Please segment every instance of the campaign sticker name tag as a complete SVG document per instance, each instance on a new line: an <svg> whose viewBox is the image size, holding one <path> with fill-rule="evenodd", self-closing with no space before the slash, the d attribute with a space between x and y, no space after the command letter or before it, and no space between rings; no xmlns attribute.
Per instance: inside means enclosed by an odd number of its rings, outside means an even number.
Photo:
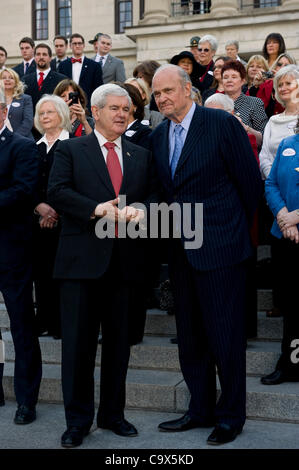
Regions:
<svg viewBox="0 0 299 470"><path fill-rule="evenodd" d="M16 107L14 108L20 107L20 103L16 102L14 102L10 105L14 107Z"/></svg>
<svg viewBox="0 0 299 470"><path fill-rule="evenodd" d="M285 156L292 156L296 155L296 153L294 149L292 148L287 148L283 151L282 155Z"/></svg>
<svg viewBox="0 0 299 470"><path fill-rule="evenodd" d="M213 71L208 71L208 74L213 76Z"/></svg>
<svg viewBox="0 0 299 470"><path fill-rule="evenodd" d="M133 130L129 130L125 132L125 135L129 137L131 137L137 132Z"/></svg>

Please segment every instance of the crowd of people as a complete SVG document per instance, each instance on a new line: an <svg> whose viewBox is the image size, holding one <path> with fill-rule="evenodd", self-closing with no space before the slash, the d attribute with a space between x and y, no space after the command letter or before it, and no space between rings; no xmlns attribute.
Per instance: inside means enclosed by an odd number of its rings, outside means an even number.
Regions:
<svg viewBox="0 0 299 470"><path fill-rule="evenodd" d="M85 38L76 32L70 38L56 36L53 41L55 58L49 45L24 37L18 42L23 61L13 68L6 67L7 51L0 45L0 238L0 287L8 313L15 350L15 392L18 405L14 420L15 424L28 424L36 419L36 407L42 374L42 364L38 337L48 335L62 340L62 384L67 428L61 439L62 447L78 447L88 433L94 418L94 365L100 330L102 334L101 392L96 424L123 436L137 436L138 430L124 418L125 385L131 345L142 341L146 311L154 284L158 279L161 260L169 265L169 291L173 299L180 363L191 397L188 410L181 418L159 424L160 431L177 432L199 427L215 427L206 442L217 445L233 441L242 430L246 417L246 340L257 335L257 289L256 280L257 246L266 240L271 245L273 274L273 306L267 316L283 316L282 353L273 373L261 378L261 384L272 385L299 380L299 365L292 362L293 340L299 338L295 277L285 274L295 270L299 251L299 159L299 69L278 32L267 35L260 54L253 54L246 63L239 55L239 42L230 39L225 46L226 54L215 58L219 41L212 35L191 37L189 47L170 58L166 65L151 59L137 64L131 77L127 77L123 61L111 55L112 39L108 34L98 33L89 43L94 44L95 56L88 59L84 53ZM161 202L178 204L184 217L184 204L190 204L193 235L188 237L182 227L179 238L172 232L166 244L141 236L121 237L123 226L134 224L135 230L146 231L145 222L151 223L151 207ZM201 231L204 242L194 248L190 239ZM0 364L0 406L5 404L2 386L3 364ZM216 401L216 365L221 387L221 397ZM109 236L99 237L97 230L113 226ZM197 211L200 204L204 206L202 223L198 221ZM173 231L182 224L173 213ZM126 198L125 206L120 205L123 194Z"/></svg>

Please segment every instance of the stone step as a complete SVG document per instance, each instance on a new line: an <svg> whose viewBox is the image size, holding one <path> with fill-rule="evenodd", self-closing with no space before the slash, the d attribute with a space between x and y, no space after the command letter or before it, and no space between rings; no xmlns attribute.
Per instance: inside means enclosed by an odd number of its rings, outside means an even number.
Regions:
<svg viewBox="0 0 299 470"><path fill-rule="evenodd" d="M187 410L189 401L189 393L181 374L176 372L135 370L129 369L127 379L127 408L145 410L183 413ZM264 419L284 422L299 423L299 388L297 383L287 383L275 386L263 386L257 377L247 377L247 417L252 418ZM62 398L60 372L60 365L45 364L43 368L43 376L39 398L40 402L62 403ZM13 363L6 363L3 381L6 399L14 399L13 384ZM99 399L99 368L95 370L95 394L97 403Z"/></svg>
<svg viewBox="0 0 299 470"><path fill-rule="evenodd" d="M144 338L143 342L131 348L131 353L129 367L132 369L144 369L162 371L172 371L179 372L180 368L178 356L178 346L171 344L168 337L153 337L149 336ZM249 341L247 349L247 375L264 375L272 372L280 355L280 343L275 342ZM61 360L61 341L53 339L49 337L40 338L40 340L43 362L45 364L60 364ZM10 332L3 332L3 339L5 343L5 353L6 361L10 362L14 362L14 348ZM101 347L99 345L96 360L96 365L100 367L101 353Z"/></svg>
<svg viewBox="0 0 299 470"><path fill-rule="evenodd" d="M145 328L145 335L162 336L176 336L176 327L174 315L168 315L167 312L157 309L149 309L147 312L147 316ZM282 336L282 318L267 318L265 312L260 311L258 315L258 338L268 340L281 340ZM0 304L0 327L3 332L9 329L9 320L4 304Z"/></svg>

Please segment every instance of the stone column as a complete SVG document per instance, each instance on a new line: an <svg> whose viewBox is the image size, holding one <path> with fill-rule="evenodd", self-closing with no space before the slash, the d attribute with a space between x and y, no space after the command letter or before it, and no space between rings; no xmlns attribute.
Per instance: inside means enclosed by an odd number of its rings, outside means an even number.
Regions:
<svg viewBox="0 0 299 470"><path fill-rule="evenodd" d="M237 15L239 11L238 5L238 1L236 0L212 0L211 5L210 14L216 17L227 17L233 15Z"/></svg>
<svg viewBox="0 0 299 470"><path fill-rule="evenodd" d="M299 5L298 0L282 0L281 3L281 8L284 9L298 9L299 7Z"/></svg>
<svg viewBox="0 0 299 470"><path fill-rule="evenodd" d="M171 0L145 0L144 15L144 19L140 20L139 24L153 24L166 23L168 18L171 13Z"/></svg>

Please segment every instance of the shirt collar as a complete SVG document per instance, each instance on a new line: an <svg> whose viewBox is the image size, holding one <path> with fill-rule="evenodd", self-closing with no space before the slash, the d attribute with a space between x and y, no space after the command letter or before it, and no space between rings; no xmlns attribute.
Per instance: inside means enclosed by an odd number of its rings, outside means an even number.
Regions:
<svg viewBox="0 0 299 470"><path fill-rule="evenodd" d="M110 142L99 132L95 129L94 128L94 132L98 140L100 147L102 148L106 142ZM115 140L113 141L120 150L121 148L121 136L120 136Z"/></svg>
<svg viewBox="0 0 299 470"><path fill-rule="evenodd" d="M193 115L195 111L196 106L194 102L192 102L192 104L188 112L185 116L183 120L179 124L183 127L186 132L188 132ZM172 131L173 132L176 125L177 124L172 121L171 120L170 127L170 131Z"/></svg>
<svg viewBox="0 0 299 470"><path fill-rule="evenodd" d="M84 57L84 53L80 58L81 58L82 62L83 63L85 55ZM77 59L73 56L71 58Z"/></svg>
<svg viewBox="0 0 299 470"><path fill-rule="evenodd" d="M69 139L69 132L64 129L62 129L61 132L56 140L52 145L58 140L62 141L63 140ZM48 146L48 142L46 138L46 137L45 133L42 138L38 141L36 142L37 144L44 143Z"/></svg>
<svg viewBox="0 0 299 470"><path fill-rule="evenodd" d="M23 62L25 66L26 63L30 64L28 65L30 66L34 59L34 56L31 60L27 61L24 60Z"/></svg>

